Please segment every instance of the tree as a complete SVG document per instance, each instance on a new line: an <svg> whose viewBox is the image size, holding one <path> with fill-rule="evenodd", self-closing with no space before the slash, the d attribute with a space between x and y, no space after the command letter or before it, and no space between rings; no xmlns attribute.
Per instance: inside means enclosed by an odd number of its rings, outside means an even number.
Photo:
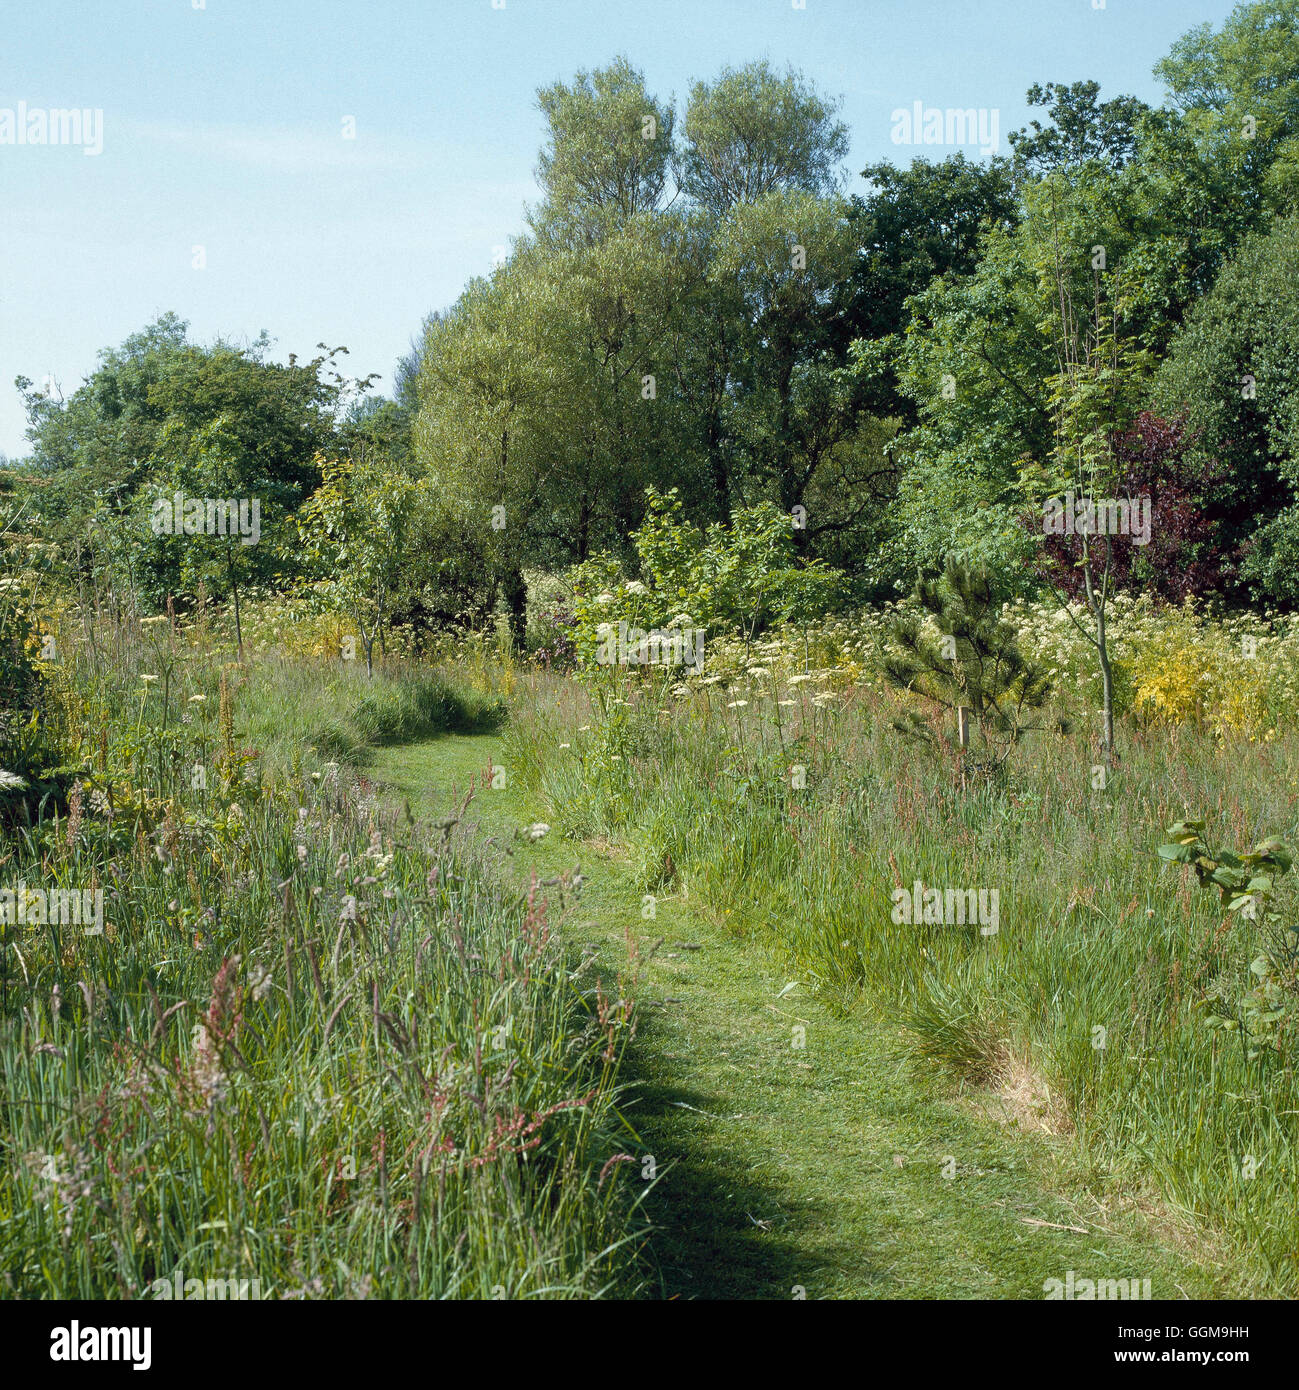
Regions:
<svg viewBox="0 0 1299 1390"><path fill-rule="evenodd" d="M546 199L531 217L534 230L567 244L589 242L658 207L666 188L673 141L673 111L647 93L643 75L620 55L608 68L578 73L571 84L557 83L538 92L538 104L547 122L548 142L541 152L536 175Z"/></svg>
<svg viewBox="0 0 1299 1390"><path fill-rule="evenodd" d="M848 216L859 245L858 259L840 294L844 330L853 338L872 340L903 332L911 316L905 302L940 277L964 278L974 273L991 229L1012 230L1018 222L1018 206L1009 162L995 157L984 166L959 153L937 164L918 159L905 169L883 162L868 166L861 175L873 185L867 198L853 197ZM887 371L871 392L871 408L877 413L902 414L913 424L916 418L912 404L898 392L894 375Z"/></svg>
<svg viewBox="0 0 1299 1390"><path fill-rule="evenodd" d="M1277 220L1269 232L1248 238L1175 338L1152 386L1154 403L1167 415L1184 412L1193 437L1191 460L1202 471L1220 463L1220 477L1208 473L1197 491L1202 506L1219 522L1222 546L1230 553L1245 550L1240 578L1259 596L1294 604L1299 602L1299 584L1294 580L1299 553L1295 545L1296 492L1299 488L1299 346L1292 327L1299 312L1299 213Z"/></svg>
<svg viewBox="0 0 1299 1390"><path fill-rule="evenodd" d="M1219 520L1202 505L1204 488L1221 483L1225 471L1213 459L1201 464L1192 454L1195 439L1182 418L1169 421L1142 410L1129 429L1121 431L1110 441L1116 466L1116 498L1136 504L1147 528L1140 539L1131 534L1111 535L1113 585L1116 590L1141 589L1176 605L1191 596L1202 597L1219 589L1231 567L1218 542ZM1084 572L1080 565L1083 538L1077 534L1053 533L1042 537L1043 515L1039 508L1024 517L1025 527L1043 544L1043 576L1076 602L1084 596Z"/></svg>
<svg viewBox="0 0 1299 1390"><path fill-rule="evenodd" d="M1082 81L1071 84L1034 84L1027 93L1028 105L1048 107L1050 125L1033 120L1029 129L1012 133L1008 138L1020 168L1037 177L1092 160L1100 160L1112 168L1124 168L1137 156L1141 123L1150 108L1136 97L1122 96L1099 103L1100 84L1094 81Z"/></svg>
<svg viewBox="0 0 1299 1390"><path fill-rule="evenodd" d="M764 60L738 68L728 68L711 84L700 82L693 87L685 116L683 148L679 157L679 181L683 192L718 218L739 204L752 204L773 193L804 193L818 198L837 190L838 168L848 149L847 127L834 119L839 104L820 95L792 68L780 75Z"/></svg>
<svg viewBox="0 0 1299 1390"><path fill-rule="evenodd" d="M1052 681L1020 653L1014 628L1001 617L1000 604L986 573L971 565L963 556L947 555L941 575L920 578L913 594L919 611L900 610L890 629L891 649L884 662L885 675L895 688L910 692L948 712L955 726L963 709L973 716L981 747L974 766L989 774L998 770L1025 733L1040 727L1027 717L1047 703ZM915 711L893 722L893 727L906 736L933 743L936 735ZM949 733L941 741L952 746Z"/></svg>
<svg viewBox="0 0 1299 1390"><path fill-rule="evenodd" d="M97 369L67 398L35 390L25 377L18 380L27 404L33 468L50 479L41 507L51 534L107 589L119 584L157 607L185 587L179 567L184 546L153 543L147 520L148 504L183 474L190 495L200 497L258 496L267 515L289 513L317 482L313 458L334 437L334 410L345 392L370 383L347 384L334 363L342 349L325 349L308 363L268 361L270 339L264 334L245 347L221 342L206 347L189 343L185 323L169 313L115 349L102 351ZM270 548L242 557L262 579L273 575ZM243 481L239 492L225 490L232 467ZM220 469L220 476L202 474L203 460ZM222 437L221 448L211 449L213 429ZM218 593L225 592L225 581L217 574Z"/></svg>
<svg viewBox="0 0 1299 1390"><path fill-rule="evenodd" d="M173 420L160 441L160 454L170 458L170 467L154 480L160 494L151 498L148 516L140 516L140 530L153 532L145 551L146 562L162 573L175 575L177 588L193 594L202 585L206 591L232 599L238 654L243 659L241 594L254 580L271 581L278 572L278 558L269 540L281 515L273 480L266 477L260 457L248 451L238 429L224 415L219 417L192 430Z"/></svg>
<svg viewBox="0 0 1299 1390"><path fill-rule="evenodd" d="M413 478L376 453L361 449L349 456L319 461L322 484L301 507L295 522L307 557L320 569L320 587L334 605L353 619L361 636L368 677L373 675L373 649L377 638L381 643L402 589L419 587L420 561L426 557L427 496Z"/></svg>
<svg viewBox="0 0 1299 1390"><path fill-rule="evenodd" d="M1299 177L1299 0L1258 0L1237 6L1216 33L1208 23L1195 27L1180 38L1154 71L1169 87L1170 104L1202 159L1234 165L1240 185L1258 192L1274 211L1291 206Z"/></svg>
<svg viewBox="0 0 1299 1390"><path fill-rule="evenodd" d="M521 575L524 564L580 562L604 547L623 548L642 515L647 482L680 483L690 468L680 400L672 392L684 281L694 271L680 252L682 225L674 219L643 214L594 243L565 247L548 240L519 245L509 263L469 287L454 311L427 339L415 453L429 480L467 527L484 536L493 585L506 593L520 641L526 594Z"/></svg>
<svg viewBox="0 0 1299 1390"><path fill-rule="evenodd" d="M1034 268L1036 235L1021 225L1013 231L991 228L978 268L971 276L938 278L908 302L909 321L901 334L854 343L851 353L866 399L877 399L892 373L918 424L899 437L888 454L897 471L886 529L862 567L877 591L895 593L908 587L916 570L940 570L948 553L961 553L995 577L1006 598L1012 596L1029 557L1020 527L1017 482L1024 455L1042 456L1052 448L1053 432L1048 383L1056 363L1039 326L1051 310Z"/></svg>
<svg viewBox="0 0 1299 1390"><path fill-rule="evenodd" d="M744 467L750 502L767 493L786 514L805 503L811 485L837 446L851 434L863 411L858 379L843 370L844 358L836 354L832 304L836 288L850 271L855 255L855 239L843 200L818 198L806 193L771 192L753 203L736 204L717 228L709 276L715 286L731 288L738 297L733 334L732 393L725 419ZM833 521L825 516L810 519L800 538L803 542Z"/></svg>
<svg viewBox="0 0 1299 1390"><path fill-rule="evenodd" d="M1050 399L1056 423L1049 486L1092 501L1116 498L1121 469L1115 453L1115 439L1130 422L1143 365L1140 354L1121 332L1124 303L1120 281L1092 261L1089 298L1077 294L1079 271L1076 259L1061 241L1055 241L1051 263L1039 270L1054 288L1057 316L1047 323L1058 363ZM1117 762L1114 728L1114 678L1108 643L1107 618L1116 578L1116 547L1113 533L1095 523L1077 531L1078 568L1089 627L1067 603L1063 605L1070 621L1096 653L1102 684L1103 749L1110 765Z"/></svg>

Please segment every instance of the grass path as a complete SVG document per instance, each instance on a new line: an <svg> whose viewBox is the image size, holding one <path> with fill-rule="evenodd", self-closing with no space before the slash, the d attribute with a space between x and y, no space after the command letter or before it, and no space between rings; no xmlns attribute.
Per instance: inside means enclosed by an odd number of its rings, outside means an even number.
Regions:
<svg viewBox="0 0 1299 1390"><path fill-rule="evenodd" d="M1107 1211L1060 1162L1060 1145L975 1109L940 1076L926 1076L904 1060L896 1030L861 1008L842 1018L823 1008L756 943L744 940L679 899L659 899L655 921L642 920L638 890L614 848L564 840L561 809L544 807L523 790L478 791L466 819L507 846L515 828L544 819L552 832L534 845L515 841L504 870L524 884L533 865L543 879L580 861L586 881L580 902L559 929L576 954L588 942L597 951L597 970L610 982L626 964L629 926L643 958L639 991L637 1036L628 1057L627 1078L635 1086L625 1116L661 1174L646 1206L655 1224L656 1295L671 1298L830 1298L1040 1298L1050 1278L1150 1279L1153 1298L1204 1297L1227 1293L1222 1272L1190 1260L1136 1213ZM417 819L441 818L489 764L503 761L497 736L454 736L381 751L373 775L395 801L407 797Z"/></svg>

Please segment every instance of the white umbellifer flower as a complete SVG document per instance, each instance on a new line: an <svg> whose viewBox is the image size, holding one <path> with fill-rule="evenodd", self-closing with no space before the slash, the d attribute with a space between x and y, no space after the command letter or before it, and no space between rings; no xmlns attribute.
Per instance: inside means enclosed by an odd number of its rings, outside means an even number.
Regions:
<svg viewBox="0 0 1299 1390"><path fill-rule="evenodd" d="M738 708L747 706L748 702L747 700L736 700L738 701L728 702L727 708Z"/></svg>
<svg viewBox="0 0 1299 1390"><path fill-rule="evenodd" d="M206 696L202 694L196 694L189 697L189 703L200 703L205 702Z"/></svg>
<svg viewBox="0 0 1299 1390"><path fill-rule="evenodd" d="M607 606L613 602L613 598L612 594L607 593L603 593L595 597L593 602L602 606Z"/></svg>
<svg viewBox="0 0 1299 1390"><path fill-rule="evenodd" d="M649 591L641 581L633 580L626 583L624 587L627 592L638 595L647 595Z"/></svg>
<svg viewBox="0 0 1299 1390"><path fill-rule="evenodd" d="M146 683L156 682L159 678L156 674L141 674L141 680Z"/></svg>

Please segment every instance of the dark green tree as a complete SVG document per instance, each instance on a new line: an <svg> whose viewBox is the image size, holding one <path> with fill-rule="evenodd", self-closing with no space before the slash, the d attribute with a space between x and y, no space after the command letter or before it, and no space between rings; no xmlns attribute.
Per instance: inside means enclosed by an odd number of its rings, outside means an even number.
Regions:
<svg viewBox="0 0 1299 1390"><path fill-rule="evenodd" d="M1053 686L1049 677L1021 654L1014 628L1002 618L1000 602L987 575L959 555L948 555L941 575L920 578L913 594L919 611L901 610L890 629L892 650L883 662L887 679L898 689L913 693L947 716L947 728L940 734L916 711L892 722L895 730L921 741L959 747L956 735L960 710L967 710L978 737L978 747L966 754L974 767L990 772L1001 766L1025 733L1043 727L1029 718L1046 704Z"/></svg>

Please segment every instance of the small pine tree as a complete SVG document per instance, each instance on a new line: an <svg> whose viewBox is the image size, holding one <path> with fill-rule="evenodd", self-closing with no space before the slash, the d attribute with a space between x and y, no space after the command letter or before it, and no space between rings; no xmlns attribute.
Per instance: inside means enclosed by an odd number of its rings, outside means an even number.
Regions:
<svg viewBox="0 0 1299 1390"><path fill-rule="evenodd" d="M1042 726L1027 721L1030 714L1046 705L1053 682L1020 653L1014 628L1002 618L985 571L975 569L960 555L948 555L941 576L920 578L913 595L922 612L903 611L891 625L893 651L886 656L883 668L891 684L951 712L953 732L960 708L968 709L979 739L979 750L960 750L963 761L988 772L999 768L1023 734ZM917 712L891 722L896 731L932 744L935 737L931 727ZM958 748L955 732L942 736L945 746Z"/></svg>

